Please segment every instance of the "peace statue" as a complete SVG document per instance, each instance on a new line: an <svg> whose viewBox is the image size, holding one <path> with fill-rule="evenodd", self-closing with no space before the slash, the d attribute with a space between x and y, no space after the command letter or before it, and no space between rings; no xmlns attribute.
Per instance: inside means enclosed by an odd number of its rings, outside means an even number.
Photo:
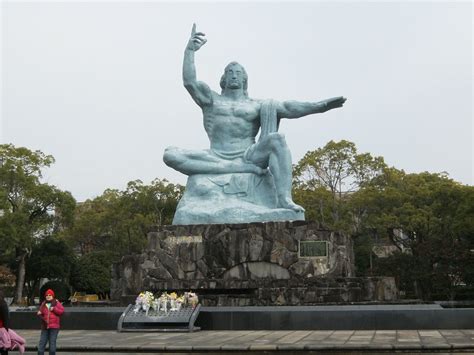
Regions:
<svg viewBox="0 0 474 355"><path fill-rule="evenodd" d="M282 118L297 118L312 114L325 112L331 109L342 107L347 98L337 97L317 102L309 102L262 100L248 98L248 76L243 66L236 62L232 62L226 66L220 82L221 94L211 90L207 84L197 80L194 58L196 53L207 41L203 32L197 32L195 23L185 50L183 64L183 83L192 98L202 109L204 126L210 141L210 149L198 151L169 147L165 150L163 159L167 165L189 176L184 194L178 205L173 224L194 224L239 223L292 220L304 220L304 209L293 201L291 193L292 173L291 153L286 143L284 135L278 132L279 123ZM255 139L260 131L259 140Z"/></svg>

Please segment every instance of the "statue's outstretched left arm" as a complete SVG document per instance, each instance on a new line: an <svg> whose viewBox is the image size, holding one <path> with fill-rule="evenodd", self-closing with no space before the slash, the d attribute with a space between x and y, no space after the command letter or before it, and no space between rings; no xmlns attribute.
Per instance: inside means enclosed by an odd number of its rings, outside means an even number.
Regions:
<svg viewBox="0 0 474 355"><path fill-rule="evenodd" d="M325 112L332 109L342 107L344 103L347 99L341 96L317 102L309 102L287 101L282 102L278 104L277 110L277 114L278 118L297 118L312 114Z"/></svg>

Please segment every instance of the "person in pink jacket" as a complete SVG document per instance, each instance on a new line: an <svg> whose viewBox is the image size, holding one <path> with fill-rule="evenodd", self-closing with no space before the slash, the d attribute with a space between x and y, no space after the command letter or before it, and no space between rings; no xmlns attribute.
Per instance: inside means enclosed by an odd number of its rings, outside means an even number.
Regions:
<svg viewBox="0 0 474 355"><path fill-rule="evenodd" d="M40 339L38 347L38 355L44 355L46 345L49 341L49 355L56 355L56 342L60 327L60 318L64 311L64 307L59 301L54 298L55 295L53 290L49 289L45 293L45 300L41 304L37 315L42 319L42 326Z"/></svg>
<svg viewBox="0 0 474 355"><path fill-rule="evenodd" d="M9 350L18 350L22 355L25 351L25 346L26 344L25 339L18 335L15 331L10 328L9 319L9 312L8 305L4 299L4 295L2 290L0 290L0 355L8 355Z"/></svg>
<svg viewBox="0 0 474 355"><path fill-rule="evenodd" d="M5 329L7 333L8 332L9 326L9 309L7 304L4 298L4 295L2 290L0 290L0 329ZM0 355L8 355L8 347L3 345L5 345L5 342L0 341Z"/></svg>

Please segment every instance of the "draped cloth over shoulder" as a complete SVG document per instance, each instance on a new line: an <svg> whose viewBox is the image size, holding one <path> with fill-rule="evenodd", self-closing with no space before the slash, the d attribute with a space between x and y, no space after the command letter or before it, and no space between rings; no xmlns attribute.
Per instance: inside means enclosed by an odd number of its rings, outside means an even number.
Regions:
<svg viewBox="0 0 474 355"><path fill-rule="evenodd" d="M277 115L277 101L270 99L263 101L261 106L260 113L260 118L261 130L259 140L267 136L271 133L277 132L279 127L279 121Z"/></svg>

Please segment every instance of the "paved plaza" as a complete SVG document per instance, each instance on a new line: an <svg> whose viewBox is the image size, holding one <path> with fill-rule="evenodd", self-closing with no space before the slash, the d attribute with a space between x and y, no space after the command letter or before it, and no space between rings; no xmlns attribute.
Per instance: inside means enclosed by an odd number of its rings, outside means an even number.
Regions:
<svg viewBox="0 0 474 355"><path fill-rule="evenodd" d="M120 333L112 331L63 330L59 333L58 344L58 352L65 354L87 353L91 354L154 353L215 353L230 353L235 354L244 353L278 353L282 354L325 353L331 352L346 353L392 353L396 352L419 353L449 353L458 352L474 354L474 329L470 330L388 330L366 331L232 331L202 331L191 333L154 333L136 332ZM39 330L18 330L19 334L27 339L27 354L34 354L39 337Z"/></svg>

